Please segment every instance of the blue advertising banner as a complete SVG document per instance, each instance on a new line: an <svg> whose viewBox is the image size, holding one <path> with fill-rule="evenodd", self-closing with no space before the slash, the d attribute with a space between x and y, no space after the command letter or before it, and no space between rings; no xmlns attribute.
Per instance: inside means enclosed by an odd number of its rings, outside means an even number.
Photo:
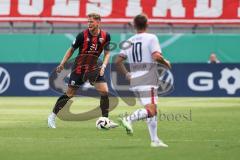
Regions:
<svg viewBox="0 0 240 160"><path fill-rule="evenodd" d="M164 96L183 97L240 97L240 64L197 64L186 63L182 64L173 64L171 71L166 72L159 78L170 83L168 84L173 84L173 88L164 94ZM57 65L54 63L47 64L45 63L41 64L29 63L8 63L4 64L0 64L0 96L57 96L63 93L67 87L67 77L71 71L70 67L62 72L63 73L54 78L52 73ZM123 96L133 96L129 89L125 79L118 73L113 65L108 65L105 77L108 83L110 92L111 94ZM80 89L80 95L87 96L98 96L98 94L90 83L85 83Z"/></svg>
<svg viewBox="0 0 240 160"><path fill-rule="evenodd" d="M172 72L174 79L174 84L175 90L168 96L183 96L190 97L188 96L199 97L240 97L240 64L174 64L173 67Z"/></svg>
<svg viewBox="0 0 240 160"><path fill-rule="evenodd" d="M46 64L22 63L16 64L18 63L10 63L8 64L0 64L0 95L3 96L52 96L57 95L55 92L50 89L49 84L49 78L51 71L55 68L57 64Z"/></svg>

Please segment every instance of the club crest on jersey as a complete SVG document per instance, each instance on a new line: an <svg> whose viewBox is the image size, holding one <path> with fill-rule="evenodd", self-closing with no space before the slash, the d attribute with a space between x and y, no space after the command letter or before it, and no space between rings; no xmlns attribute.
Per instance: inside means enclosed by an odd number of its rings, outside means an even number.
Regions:
<svg viewBox="0 0 240 160"><path fill-rule="evenodd" d="M71 85L75 85L75 81L71 81Z"/></svg>
<svg viewBox="0 0 240 160"><path fill-rule="evenodd" d="M102 43L103 43L104 39L105 38L99 38L99 42Z"/></svg>

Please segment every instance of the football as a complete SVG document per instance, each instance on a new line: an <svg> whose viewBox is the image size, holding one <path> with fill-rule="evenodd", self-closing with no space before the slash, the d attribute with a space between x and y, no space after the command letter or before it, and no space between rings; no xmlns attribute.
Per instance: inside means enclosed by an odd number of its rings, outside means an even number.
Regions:
<svg viewBox="0 0 240 160"><path fill-rule="evenodd" d="M99 117L97 121L96 122L96 128L99 129L110 129L110 120L108 118L104 117Z"/></svg>

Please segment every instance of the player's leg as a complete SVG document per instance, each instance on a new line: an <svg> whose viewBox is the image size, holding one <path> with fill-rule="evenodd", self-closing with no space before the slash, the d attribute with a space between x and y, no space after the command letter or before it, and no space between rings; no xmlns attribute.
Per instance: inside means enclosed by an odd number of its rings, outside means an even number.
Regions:
<svg viewBox="0 0 240 160"><path fill-rule="evenodd" d="M57 115L60 110L65 106L69 99L71 99L76 93L78 89L78 88L70 86L68 86L67 92L59 97L53 109L53 113Z"/></svg>
<svg viewBox="0 0 240 160"><path fill-rule="evenodd" d="M155 118L155 117L157 113L156 106L157 105L153 104L147 103L149 104L143 105L146 107L139 109L138 109L128 116L126 117L124 117L120 119L120 124L121 122L122 126L126 128L127 134L133 134L133 131L132 124L137 121L149 118Z"/></svg>
<svg viewBox="0 0 240 160"><path fill-rule="evenodd" d="M129 115L130 116L124 117L119 119L123 127L126 128L127 134L133 134L133 130L132 126L133 122L139 121L140 120L149 118L155 116L157 112L156 107L156 105L151 103L152 102L151 95L151 90L143 90L140 88L138 89L142 91L135 91L135 93L136 97L140 100L141 104L145 107L144 108L138 109Z"/></svg>
<svg viewBox="0 0 240 160"><path fill-rule="evenodd" d="M60 96L56 102L52 112L49 116L48 119L48 124L49 128L56 128L55 120L58 113L67 103L69 99L71 99L76 93L78 88L76 88L69 86L66 93Z"/></svg>
<svg viewBox="0 0 240 160"><path fill-rule="evenodd" d="M158 123L157 114L157 104L156 106L158 99L157 89L152 88L151 91L150 96L151 94L151 98L145 99L145 102L143 98L142 100L142 104L148 103L151 102L150 104L153 105L155 105L155 112L156 112L154 116L150 117L147 118L147 124L149 132L149 133L151 140L151 146L154 147L169 147L158 137L157 130ZM149 106L149 104L147 104L146 107L147 109Z"/></svg>
<svg viewBox="0 0 240 160"><path fill-rule="evenodd" d="M157 93L157 89L152 88L151 90L145 90L147 91L142 90L137 92L135 92L142 105L145 107L137 110L130 115L121 119L122 126L123 125L126 129L128 134L132 134L133 133L132 124L133 122L144 119L147 119L147 123L151 140L151 146L154 147L167 147L167 145L162 142L158 137L157 132L157 107L156 103L158 98Z"/></svg>
<svg viewBox="0 0 240 160"><path fill-rule="evenodd" d="M108 117L109 113L109 102L108 91L108 87L106 82L96 82L94 85L96 89L100 95L100 107L102 112L102 116L104 117Z"/></svg>
<svg viewBox="0 0 240 160"><path fill-rule="evenodd" d="M108 117L109 111L109 102L108 91L108 87L106 82L104 76L100 76L99 73L100 72L99 69L97 69L93 71L87 73L87 79L89 80L90 84L94 85L95 89L97 90L100 95L100 106L102 113L102 117Z"/></svg>
<svg viewBox="0 0 240 160"><path fill-rule="evenodd" d="M56 128L55 120L58 113L67 103L69 99L71 99L76 93L80 85L82 85L84 82L82 77L84 76L77 74L74 72L72 72L70 76L67 92L62 95L59 97L54 106L52 113L49 115L48 120L48 124L49 128Z"/></svg>
<svg viewBox="0 0 240 160"><path fill-rule="evenodd" d="M157 97L152 95L154 95L153 91L154 93L153 89L145 89L145 90L140 87L139 87L138 91L135 91L135 94L138 99L140 102L144 107L145 108L138 109L128 116L126 118L127 121L131 123L135 122L136 121L148 118L150 118L156 115L157 113L156 105L155 102L157 98Z"/></svg>
<svg viewBox="0 0 240 160"><path fill-rule="evenodd" d="M97 79L96 83L94 83L94 85L96 89L100 95L100 106L103 118L104 117L108 117L109 115L109 103L108 88L107 84L104 80L103 77L99 76L101 77ZM117 127L119 125L115 123L111 120L110 121L110 127L113 128Z"/></svg>
<svg viewBox="0 0 240 160"><path fill-rule="evenodd" d="M168 145L167 145L158 137L157 130L158 123L157 114L156 115L150 118L147 118L147 124L148 128L151 141L151 146L154 147L168 147Z"/></svg>
<svg viewBox="0 0 240 160"><path fill-rule="evenodd" d="M159 139L157 133L157 104L156 106L158 99L157 89L151 88L150 97L145 98L147 99L142 98L142 102L141 103L146 105L146 107L147 109L149 105L154 105L155 111L156 112L154 116L150 117L148 117L146 123L147 121L147 125L149 130L150 137L152 142L154 141L158 141Z"/></svg>

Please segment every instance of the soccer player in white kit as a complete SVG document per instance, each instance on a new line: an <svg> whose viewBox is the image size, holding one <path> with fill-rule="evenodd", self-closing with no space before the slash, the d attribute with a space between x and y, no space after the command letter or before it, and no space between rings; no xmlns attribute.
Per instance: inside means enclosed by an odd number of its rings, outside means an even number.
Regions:
<svg viewBox="0 0 240 160"><path fill-rule="evenodd" d="M157 105L158 93L157 95L159 77L157 69L157 64L160 63L169 69L171 68L170 62L162 57L162 53L159 42L155 34L146 33L146 31L148 24L147 22L148 20L146 16L141 14L134 17L134 27L136 30L138 32L124 43L123 48L120 52L116 60L116 65L119 71L125 75L130 82L130 86L139 99L144 108L138 109L134 112L128 116L119 119L120 123L126 130L128 134L133 134L133 130L132 126L133 122L144 119L147 119L147 123L151 140L151 147L169 147L157 136ZM125 60L129 62L130 71L127 70L123 64Z"/></svg>

